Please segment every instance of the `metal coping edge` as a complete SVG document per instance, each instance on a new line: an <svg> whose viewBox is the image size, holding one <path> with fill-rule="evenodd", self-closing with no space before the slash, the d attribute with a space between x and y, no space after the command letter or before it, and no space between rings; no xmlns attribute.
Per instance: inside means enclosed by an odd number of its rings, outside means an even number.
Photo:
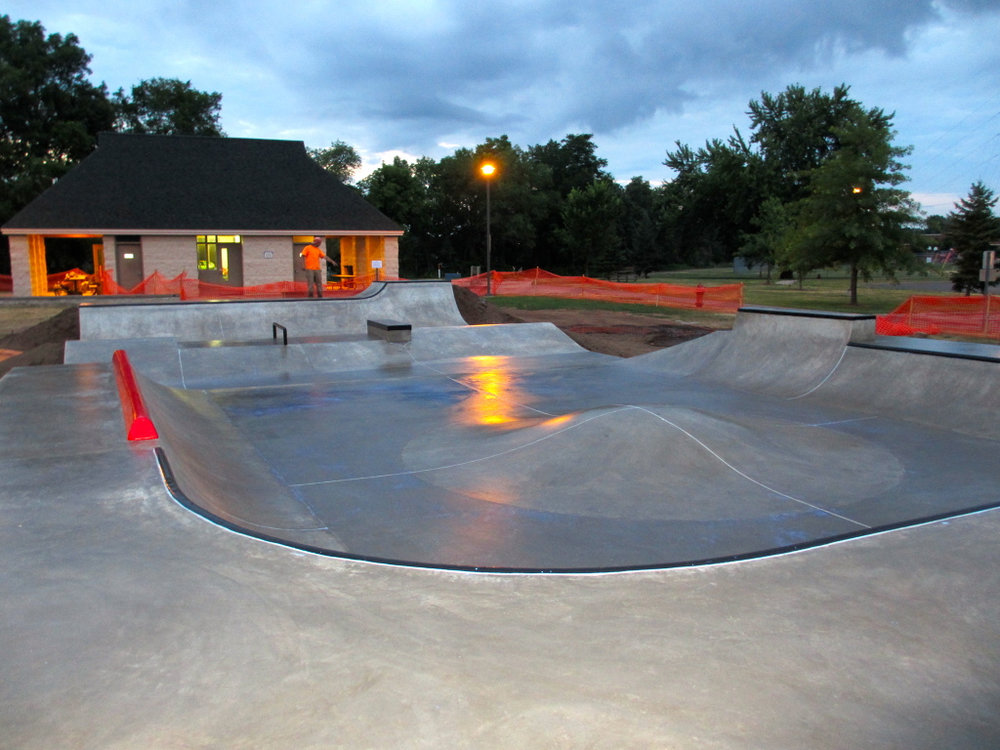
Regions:
<svg viewBox="0 0 1000 750"><path fill-rule="evenodd" d="M844 313L828 311L816 311L803 309L748 306L742 306L738 308L738 312L744 312L795 317L804 317L853 321L874 320L878 317L874 314L860 313Z"/></svg>

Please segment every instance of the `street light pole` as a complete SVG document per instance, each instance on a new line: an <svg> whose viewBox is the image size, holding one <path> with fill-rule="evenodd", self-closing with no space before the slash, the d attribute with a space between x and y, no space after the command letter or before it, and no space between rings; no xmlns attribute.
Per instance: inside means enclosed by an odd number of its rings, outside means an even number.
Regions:
<svg viewBox="0 0 1000 750"><path fill-rule="evenodd" d="M486 296L491 296L491 214L490 187L491 179L497 168L491 163L487 162L482 165L480 169L486 181L486 272L487 276L486 285Z"/></svg>

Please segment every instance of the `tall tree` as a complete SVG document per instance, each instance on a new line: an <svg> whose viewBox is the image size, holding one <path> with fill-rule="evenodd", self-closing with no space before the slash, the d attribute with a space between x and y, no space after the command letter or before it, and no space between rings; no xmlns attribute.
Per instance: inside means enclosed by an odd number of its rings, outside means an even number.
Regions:
<svg viewBox="0 0 1000 750"><path fill-rule="evenodd" d="M532 146L527 149L527 158L535 167L534 201L542 213L538 221L538 235L534 263L557 272L580 272L579 268L575 266L562 220L562 210L572 189L585 189L596 180L607 180L612 178L605 170L608 162L597 154L592 134L570 134L558 141L550 140L546 143Z"/></svg>
<svg viewBox="0 0 1000 750"><path fill-rule="evenodd" d="M899 161L911 148L893 146L892 117L879 109L866 110L855 102L839 124L830 129L838 145L820 165L809 172L808 195L796 205L796 225L789 245L795 267L801 270L844 264L850 267L850 304L857 305L857 284L859 277L868 280L876 270L891 278L896 269L912 265L912 244L915 239L917 222L916 207L906 192L896 187L907 179L904 173L906 166Z"/></svg>
<svg viewBox="0 0 1000 750"><path fill-rule="evenodd" d="M769 279L771 266L780 261L785 269L795 271L799 276L806 271L807 260L793 255L782 228L788 225L796 203L807 197L811 172L822 165L840 145L835 131L856 102L849 97L849 87L842 84L829 93L817 88L809 91L795 83L778 94L762 93L760 99L749 102L748 111L752 133L748 145L756 150L748 161L751 176L748 182L754 190L743 194L755 205L749 223L742 235L739 253L749 264L767 266Z"/></svg>
<svg viewBox="0 0 1000 750"><path fill-rule="evenodd" d="M330 147L317 149L308 149L309 156L326 170L346 184L351 182L353 173L362 166L362 160L355 148L340 139L331 143Z"/></svg>
<svg viewBox="0 0 1000 750"><path fill-rule="evenodd" d="M493 269L522 268L534 264L540 240L540 230L547 218L545 195L550 183L550 172L531 159L523 148L513 145L506 135L496 139L490 137L476 149L476 181L480 188L475 194L480 202L483 196L479 167L487 159L497 164L497 173L492 179L492 205ZM479 202L480 209L484 209L484 203Z"/></svg>
<svg viewBox="0 0 1000 750"><path fill-rule="evenodd" d="M622 202L617 184L609 180L596 180L584 188L573 188L569 195L563 208L563 217L576 265L582 269L584 275L608 273L621 263L621 247L618 229Z"/></svg>
<svg viewBox="0 0 1000 750"><path fill-rule="evenodd" d="M622 209L621 232L623 247L623 258L625 265L632 265L640 275L648 276L649 271L656 270L659 259L655 214L654 193L649 182L641 177L636 176L626 185L622 194Z"/></svg>
<svg viewBox="0 0 1000 750"><path fill-rule="evenodd" d="M934 214L926 217L925 222L925 231L930 234L942 234L946 231L947 219L945 216Z"/></svg>
<svg viewBox="0 0 1000 750"><path fill-rule="evenodd" d="M752 135L749 142L758 148L763 162L767 197L776 196L785 203L803 199L807 190L810 172L821 165L839 146L839 139L834 129L842 123L846 115L857 103L849 97L849 86L842 84L828 94L818 88L808 91L802 86L795 83L776 96L763 91L759 100L748 103Z"/></svg>
<svg viewBox="0 0 1000 750"><path fill-rule="evenodd" d="M751 221L757 231L745 235L745 240L741 250L741 256L746 260L749 267L760 266L766 268L767 282L770 283L772 268L779 263L792 270L804 270L793 268L795 261L787 254L787 240L792 221L789 215L789 206L777 197L771 196L762 202L756 215Z"/></svg>
<svg viewBox="0 0 1000 750"><path fill-rule="evenodd" d="M730 261L746 233L752 230L751 220L759 202L755 156L738 131L726 141L715 139L708 141L704 147L695 150L677 142L677 149L668 153L664 164L677 173L675 178L664 186L663 194L666 210L662 218L669 223L665 230L674 246L674 254L682 261L696 266Z"/></svg>
<svg viewBox="0 0 1000 750"><path fill-rule="evenodd" d="M368 200L381 211L404 227L404 234L399 243L400 271L404 277L433 276L438 262L443 262L438 253L438 243L433 239L432 223L432 207L429 189L431 176L436 165L433 161L425 157L412 164L396 155L391 164L383 164L360 182L359 186Z"/></svg>
<svg viewBox="0 0 1000 750"><path fill-rule="evenodd" d="M597 179L610 179L610 175L604 171L608 161L597 156L592 134L569 134L560 141L550 140L546 144L533 146L528 149L529 158L547 165L551 170L553 188L564 198L574 188L586 188Z"/></svg>
<svg viewBox="0 0 1000 750"><path fill-rule="evenodd" d="M464 272L472 265L485 266L485 187L480 179L475 152L467 148L462 148L440 160L435 167L429 188L431 205L430 232L438 241L438 260L446 270Z"/></svg>
<svg viewBox="0 0 1000 750"><path fill-rule="evenodd" d="M192 88L190 80L185 82L176 79L154 78L135 84L128 95L121 88L112 96L116 114L115 129L121 132L162 135L185 135L218 136L224 135L219 122L222 94L217 92L207 93Z"/></svg>
<svg viewBox="0 0 1000 750"><path fill-rule="evenodd" d="M544 203L539 197L544 191L548 173L526 158L525 152L504 135L497 138L488 138L474 149L461 149L440 161L431 182L435 230L440 238L442 252L451 264L464 270L472 265L485 266L486 208L486 182L479 168L488 160L495 165L496 171L490 182L491 203L492 267L498 269L522 267L534 261L538 240L538 228L542 225L540 208Z"/></svg>
<svg viewBox="0 0 1000 750"><path fill-rule="evenodd" d="M14 23L5 15L0 17L0 222L4 222L94 149L98 132L112 128L114 113L104 85L96 86L88 81L90 56L81 48L75 35L46 34L40 23L21 20Z"/></svg>
<svg viewBox="0 0 1000 750"><path fill-rule="evenodd" d="M971 292L984 290L984 285L979 279L979 271L982 266L982 253L991 249L991 244L1000 241L1000 219L992 213L998 199L980 180L972 184L968 196L960 200L955 209L947 218L945 233L945 246L955 249L958 254L956 268L951 277L953 289L970 296Z"/></svg>

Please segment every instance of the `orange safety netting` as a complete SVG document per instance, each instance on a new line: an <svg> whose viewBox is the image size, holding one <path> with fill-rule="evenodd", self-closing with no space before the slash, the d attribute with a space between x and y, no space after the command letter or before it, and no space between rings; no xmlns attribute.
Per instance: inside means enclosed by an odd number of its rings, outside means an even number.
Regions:
<svg viewBox="0 0 1000 750"><path fill-rule="evenodd" d="M734 313L743 303L743 284L735 284L709 287L654 283L625 283L606 281L582 276L572 277L560 276L537 268L526 271L510 272L492 271L490 275L490 293L502 296L539 296L597 300L685 309L702 309L714 312ZM481 296L487 294L487 274L452 280L454 284L464 287Z"/></svg>
<svg viewBox="0 0 1000 750"><path fill-rule="evenodd" d="M932 334L949 334L988 338L1000 338L1000 299L984 296L918 296L911 297L890 314L877 316L876 332L881 335L895 335L904 336L916 333Z"/></svg>
<svg viewBox="0 0 1000 750"><path fill-rule="evenodd" d="M170 280L157 271L129 290L118 285L107 273L102 274L102 295L172 295L184 300L240 298L290 298L307 296L307 282L284 281L245 287L241 287L209 283L190 278L184 273ZM366 288L374 281L374 277L359 276L326 284L324 294L331 296L351 296Z"/></svg>

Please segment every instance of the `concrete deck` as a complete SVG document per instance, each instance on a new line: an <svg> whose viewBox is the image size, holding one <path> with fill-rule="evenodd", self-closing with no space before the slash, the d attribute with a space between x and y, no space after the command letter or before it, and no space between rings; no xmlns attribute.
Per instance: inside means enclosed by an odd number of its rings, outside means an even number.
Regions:
<svg viewBox="0 0 1000 750"><path fill-rule="evenodd" d="M524 424L526 409L611 427L567 446L578 473L609 454L639 454L649 471L660 460L647 449L666 438L660 427L630 445L616 441L637 430L638 406L669 420L741 465L743 474L772 485L774 456L821 449L831 463L812 484L800 470L781 467L782 478L823 497L828 509L876 515L917 495L922 503L996 502L996 369L989 361L959 360L957 387L940 392L937 358L867 349L841 343L811 350L808 378L799 366L779 385L791 353L773 353L783 335L769 320L750 320L756 349L737 330L624 362L555 347L559 337L544 327L500 337L506 327L415 327L406 352L372 341L392 362L363 372L334 367L322 379L307 345L275 366L225 374L219 363L187 361L171 385L153 383L156 356L149 356L145 373L168 435L158 444L127 444L110 366L99 361L13 371L0 381L0 598L0 725L8 747L431 747L980 748L1000 745L1000 550L1000 515L994 509L783 555L724 565L597 575L489 575L382 565L306 553L231 532L174 503L154 461L153 447L178 454L186 428L189 454L216 460L228 446L231 464L253 467L241 497L267 498L249 491L273 468L293 465L271 452L310 444L280 442L281 429L324 436L301 467L358 472L384 452L410 472L386 492L399 503L415 490L414 466L451 452L462 463L517 436L538 439L539 424ZM446 496L462 481L528 476L519 484L486 488L571 504L579 477L553 471L566 450L529 450L512 464L485 459L479 474L420 482ZM457 353L500 359L517 390L499 394L518 426L506 430L442 419L442 413L486 416L471 394L498 394L473 378L484 369ZM445 516L448 536L479 550L500 536L478 516ZM602 507L572 511L613 525L609 502L647 515L654 506L630 496L627 471ZM404 416L392 434L364 426L380 413L378 392ZM713 375L741 358L749 371L771 368L726 389ZM253 507L255 525L289 526L288 507ZM806 417L835 411L852 415L848 426L805 429ZM944 402L930 420L911 411L928 389ZM857 380L875 376L898 385L897 399ZM299 491L273 471L271 496ZM530 492L537 480L558 477L541 495ZM628 392L624 412L607 395ZM397 526L402 544L415 514ZM284 391L274 422L267 408ZM968 422L985 404L993 416ZM522 507L526 517L557 508ZM190 495L219 490L188 484ZM288 419L291 403L310 405ZM564 538L548 537L552 549L564 548ZM532 478L539 465L554 473Z"/></svg>

